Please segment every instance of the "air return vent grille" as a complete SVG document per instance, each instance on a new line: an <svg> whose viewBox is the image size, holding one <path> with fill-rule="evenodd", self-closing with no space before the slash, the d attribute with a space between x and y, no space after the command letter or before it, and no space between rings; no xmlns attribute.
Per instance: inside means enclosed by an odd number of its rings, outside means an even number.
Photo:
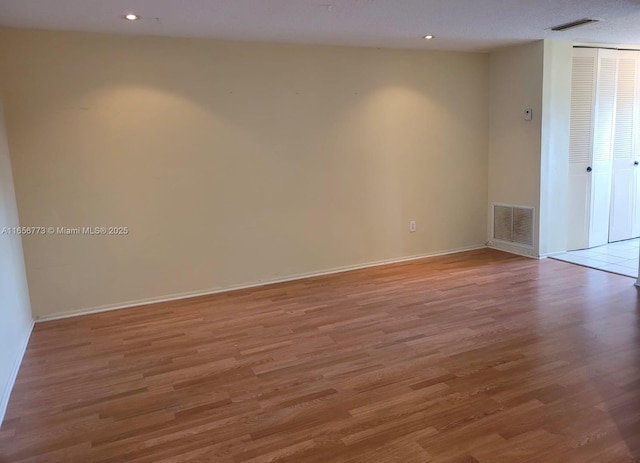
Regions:
<svg viewBox="0 0 640 463"><path fill-rule="evenodd" d="M552 31L564 31L570 29L579 27L594 23L600 22L600 20L598 19L584 18L582 19L558 25L551 28Z"/></svg>
<svg viewBox="0 0 640 463"><path fill-rule="evenodd" d="M499 204L493 204L493 239L522 246L533 247L534 213L534 208Z"/></svg>

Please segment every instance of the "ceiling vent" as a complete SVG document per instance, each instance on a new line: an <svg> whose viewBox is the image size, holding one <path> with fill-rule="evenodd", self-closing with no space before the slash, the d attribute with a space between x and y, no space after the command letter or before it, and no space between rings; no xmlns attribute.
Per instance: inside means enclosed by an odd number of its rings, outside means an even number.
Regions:
<svg viewBox="0 0 640 463"><path fill-rule="evenodd" d="M553 31L564 31L570 29L579 27L594 23L600 22L600 20L598 19L583 18L583 19L578 20L563 24L555 26L550 29Z"/></svg>

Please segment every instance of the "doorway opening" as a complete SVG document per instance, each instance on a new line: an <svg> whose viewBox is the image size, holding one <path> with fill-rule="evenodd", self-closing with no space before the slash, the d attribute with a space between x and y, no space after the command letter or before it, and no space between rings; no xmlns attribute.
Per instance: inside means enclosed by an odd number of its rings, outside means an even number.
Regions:
<svg viewBox="0 0 640 463"><path fill-rule="evenodd" d="M640 236L640 51L576 47L572 59L572 79L568 195L569 201L567 253L555 257L561 260L630 276L637 277Z"/></svg>
<svg viewBox="0 0 640 463"><path fill-rule="evenodd" d="M610 272L636 278L638 277L640 246L640 238L615 242L593 248L566 252L566 253L554 256L555 259Z"/></svg>

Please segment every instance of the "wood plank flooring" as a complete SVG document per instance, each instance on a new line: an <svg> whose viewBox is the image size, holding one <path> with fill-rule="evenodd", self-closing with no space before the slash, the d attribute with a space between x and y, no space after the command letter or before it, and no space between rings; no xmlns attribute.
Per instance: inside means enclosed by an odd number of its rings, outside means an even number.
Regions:
<svg viewBox="0 0 640 463"><path fill-rule="evenodd" d="M479 462L610 463L640 461L640 303L633 279L552 260L535 261L488 249L192 299L37 324L27 351L0 434L0 462L138 462L403 462Z"/></svg>

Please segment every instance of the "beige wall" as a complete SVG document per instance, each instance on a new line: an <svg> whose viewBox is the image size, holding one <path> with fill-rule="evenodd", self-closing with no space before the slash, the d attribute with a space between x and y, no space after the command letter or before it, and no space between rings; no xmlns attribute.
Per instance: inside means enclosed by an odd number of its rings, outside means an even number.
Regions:
<svg viewBox="0 0 640 463"><path fill-rule="evenodd" d="M21 237L12 233L12 229L19 226L11 167L2 108L2 101L0 98L0 425L4 416L13 384L33 325L30 308L29 297L23 257Z"/></svg>
<svg viewBox="0 0 640 463"><path fill-rule="evenodd" d="M540 195L541 147L544 41L538 41L524 45L509 47L490 53L490 105L488 181L489 218L492 217L491 204L495 202L523 206L534 206L536 211L536 224L539 224ZM522 250L517 251L537 256L539 248L538 234L536 232L534 249L529 252ZM524 121L523 113L526 108L533 108L533 122ZM495 242L495 247L505 247ZM491 234L491 222L488 229Z"/></svg>
<svg viewBox="0 0 640 463"><path fill-rule="evenodd" d="M39 317L246 284L370 262L479 246L486 241L488 114L488 56L480 54L230 43L202 40L124 37L90 34L4 30L0 32L0 57L6 64L7 117L19 210L23 226L128 226L131 232L126 237L54 236L27 237L23 242L34 313ZM419 231L410 235L407 222L416 219Z"/></svg>
<svg viewBox="0 0 640 463"><path fill-rule="evenodd" d="M568 150L569 142L572 41L544 40L498 50L490 54L490 113L488 197L489 201L488 228L491 237L492 202L536 207L535 245L533 250L510 246L497 242L491 246L538 257L566 251L567 221ZM523 114L525 108L533 108L533 122L524 121Z"/></svg>

